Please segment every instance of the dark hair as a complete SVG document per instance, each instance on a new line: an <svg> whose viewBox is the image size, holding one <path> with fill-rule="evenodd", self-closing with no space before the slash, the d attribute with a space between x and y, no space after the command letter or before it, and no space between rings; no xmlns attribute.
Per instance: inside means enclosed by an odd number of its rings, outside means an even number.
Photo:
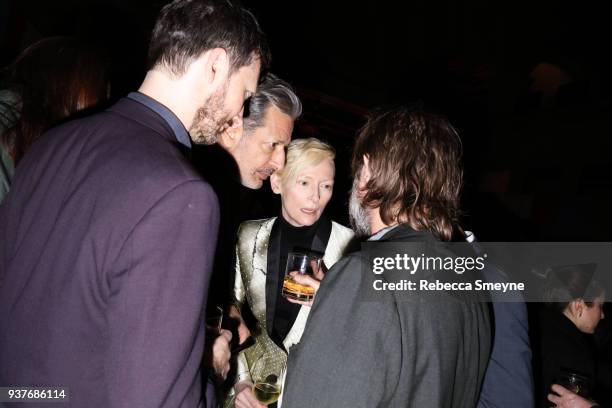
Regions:
<svg viewBox="0 0 612 408"><path fill-rule="evenodd" d="M429 230L443 240L450 240L457 222L459 207L459 194L462 186L461 143L457 132L445 118L422 110L402 107L373 114L359 132L354 149L352 163L353 174L357 177L362 168L364 155L368 157L371 177L365 188L367 192L363 200L363 205L370 208L379 207L382 221L387 225L396 222L407 223L416 230Z"/></svg>
<svg viewBox="0 0 612 408"><path fill-rule="evenodd" d="M575 300L580 299L584 300L588 307L592 306L592 301L604 293L604 288L598 281L593 278L596 267L594 263L583 264L567 265L551 268L548 273L546 282L544 288L544 300L547 306L553 307L560 311L565 310L569 303Z"/></svg>
<svg viewBox="0 0 612 408"><path fill-rule="evenodd" d="M21 53L7 69L8 75L7 88L16 96L17 102L3 105L6 130L0 136L0 141L14 157L16 164L31 145L43 132L75 112L91 107L108 97L107 58L99 50L74 38L68 37L52 37L36 42Z"/></svg>
<svg viewBox="0 0 612 408"><path fill-rule="evenodd" d="M282 112L295 120L302 114L302 104L290 85L273 74L268 73L259 84L255 93L250 99L248 106L248 112L245 112L244 127L246 131L251 131L263 125L263 121L268 108L272 105L276 107Z"/></svg>
<svg viewBox="0 0 612 408"><path fill-rule="evenodd" d="M260 57L262 70L269 65L270 54L265 36L253 14L234 1L224 0L175 0L162 8L152 32L149 49L149 69L159 64L175 75L182 75L192 60L200 56L203 52L216 48L225 49L229 57L232 72L251 63L254 57Z"/></svg>

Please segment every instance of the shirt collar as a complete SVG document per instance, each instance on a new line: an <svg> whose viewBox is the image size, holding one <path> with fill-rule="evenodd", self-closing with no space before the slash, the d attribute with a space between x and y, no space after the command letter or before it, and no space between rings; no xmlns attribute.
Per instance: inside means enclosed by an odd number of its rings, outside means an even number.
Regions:
<svg viewBox="0 0 612 408"><path fill-rule="evenodd" d="M394 229L400 225L398 224L397 224L390 226L386 227L379 231L368 239L368 241L377 241L388 232Z"/></svg>
<svg viewBox="0 0 612 408"><path fill-rule="evenodd" d="M140 103L146 106L161 116L171 128L178 142L188 148L192 148L191 140L187 131L184 126L172 111L154 99L140 92L130 92L127 97Z"/></svg>

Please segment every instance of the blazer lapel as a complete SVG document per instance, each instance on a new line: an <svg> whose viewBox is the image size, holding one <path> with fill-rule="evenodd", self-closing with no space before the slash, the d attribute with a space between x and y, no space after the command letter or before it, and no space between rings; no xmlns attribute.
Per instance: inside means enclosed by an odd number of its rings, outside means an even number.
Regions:
<svg viewBox="0 0 612 408"><path fill-rule="evenodd" d="M327 217L323 216L324 217L319 224L311 247L311 251L316 254L323 258L328 244L332 229L332 223Z"/></svg>
<svg viewBox="0 0 612 408"><path fill-rule="evenodd" d="M266 297L266 328L269 336L272 336L272 329L276 305L276 294L278 285L280 249L280 233L279 222L274 221L269 239L267 252Z"/></svg>

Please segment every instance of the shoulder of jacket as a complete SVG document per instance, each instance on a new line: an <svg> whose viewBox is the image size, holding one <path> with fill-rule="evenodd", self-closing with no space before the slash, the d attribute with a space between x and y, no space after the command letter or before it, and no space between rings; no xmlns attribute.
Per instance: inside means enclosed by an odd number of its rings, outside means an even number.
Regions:
<svg viewBox="0 0 612 408"><path fill-rule="evenodd" d="M276 217L270 217L272 218L252 220L243 221L240 225L238 231L238 235L249 232L258 230L260 228L268 226L276 220Z"/></svg>

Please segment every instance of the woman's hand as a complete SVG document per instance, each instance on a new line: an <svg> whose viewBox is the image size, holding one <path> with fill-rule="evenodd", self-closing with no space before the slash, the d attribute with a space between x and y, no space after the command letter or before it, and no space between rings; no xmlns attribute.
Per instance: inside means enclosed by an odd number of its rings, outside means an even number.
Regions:
<svg viewBox="0 0 612 408"><path fill-rule="evenodd" d="M308 306L312 306L315 297L318 290L320 286L320 279L307 275L303 275L296 272L291 272L290 275L291 277L296 283L309 286L314 288L315 293L310 301L304 301L296 300L289 298L286 299L292 303Z"/></svg>
<svg viewBox="0 0 612 408"><path fill-rule="evenodd" d="M593 401L588 400L576 394L557 384L553 384L551 388L554 393L559 395L552 394L548 394L548 400L554 403L556 407L561 408L590 408L598 405Z"/></svg>
<svg viewBox="0 0 612 408"><path fill-rule="evenodd" d="M251 381L246 380L238 383L234 386L235 394L236 392L235 405L236 408L264 408L267 406L261 404L254 395L252 390L253 384Z"/></svg>

